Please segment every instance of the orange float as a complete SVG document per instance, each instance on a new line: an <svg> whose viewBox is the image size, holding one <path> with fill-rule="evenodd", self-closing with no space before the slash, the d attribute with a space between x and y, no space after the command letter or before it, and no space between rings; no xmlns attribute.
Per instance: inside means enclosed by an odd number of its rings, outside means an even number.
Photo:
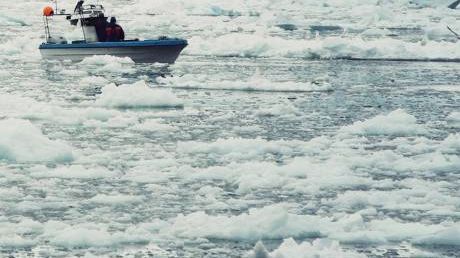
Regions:
<svg viewBox="0 0 460 258"><path fill-rule="evenodd" d="M48 6L44 8L43 11L43 16L53 16L54 14L54 9L52 7Z"/></svg>

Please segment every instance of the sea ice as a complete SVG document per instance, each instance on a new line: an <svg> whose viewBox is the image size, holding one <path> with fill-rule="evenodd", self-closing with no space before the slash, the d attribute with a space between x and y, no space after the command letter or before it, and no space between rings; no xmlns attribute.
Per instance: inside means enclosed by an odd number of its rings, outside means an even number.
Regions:
<svg viewBox="0 0 460 258"><path fill-rule="evenodd" d="M389 38L371 39L336 37L319 38L306 40L294 39L287 40L283 38L264 35L250 35L249 34L229 34L214 38L210 38L194 37L190 39L190 47L185 50L186 53L196 55L200 53L205 53L220 56L261 57L274 57L324 59L356 58L365 59L390 59L394 58L407 59L446 59L459 58L459 48L458 44L443 41L441 42L432 41L426 42L421 41L417 42L407 42L402 40Z"/></svg>
<svg viewBox="0 0 460 258"><path fill-rule="evenodd" d="M164 78L160 77L156 79L161 86L172 87L198 89L231 90L252 91L264 91L287 92L299 92L322 91L329 91L333 90L332 86L326 80L322 79L304 83L288 81L284 82L275 82L268 79L256 72L256 73L245 81L239 80L228 80L210 77L211 76L189 74L178 77L168 77Z"/></svg>
<svg viewBox="0 0 460 258"><path fill-rule="evenodd" d="M237 240L256 241L262 239L280 239L292 237L316 237L320 235L323 228L327 228L331 223L330 219L304 215L298 215L289 213L286 206L281 204L277 204L259 209L250 209L249 212L236 216L228 216L222 215L214 216L208 215L203 212L198 212L187 215L180 215L175 219L170 227L165 228L163 232L172 234L181 237L198 237Z"/></svg>
<svg viewBox="0 0 460 258"><path fill-rule="evenodd" d="M416 118L405 111L401 109L393 111L386 115L379 115L370 119L363 121L356 122L352 125L343 127L341 132L356 134L369 135L389 135L400 136L415 135L426 134L427 130L421 125L417 124Z"/></svg>
<svg viewBox="0 0 460 258"><path fill-rule="evenodd" d="M460 127L460 112L452 112L447 118L447 123L448 121L449 125L451 125L455 127Z"/></svg>
<svg viewBox="0 0 460 258"><path fill-rule="evenodd" d="M284 240L282 244L274 251L269 253L260 241L255 247L254 250L247 254L246 258L320 258L324 257L349 258L361 258L368 257L364 254L361 254L354 251L345 250L340 246L339 242L323 239L319 239L315 240L311 243L307 242L303 242L299 244L292 238L289 238Z"/></svg>
<svg viewBox="0 0 460 258"><path fill-rule="evenodd" d="M40 129L27 120L13 119L7 119L5 120L0 120L0 158L12 162L68 162L73 160L72 148L64 142L57 140L51 140L44 135L43 134Z"/></svg>
<svg viewBox="0 0 460 258"><path fill-rule="evenodd" d="M127 84L117 86L114 84L110 84L102 88L102 94L96 99L95 104L97 106L124 108L150 108L179 107L183 106L183 101L178 98L168 89L156 89L150 88L144 81L140 81L131 85Z"/></svg>

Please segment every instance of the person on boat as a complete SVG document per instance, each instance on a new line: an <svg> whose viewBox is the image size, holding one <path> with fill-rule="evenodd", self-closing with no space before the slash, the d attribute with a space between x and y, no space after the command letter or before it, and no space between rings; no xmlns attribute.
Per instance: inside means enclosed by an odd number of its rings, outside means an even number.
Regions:
<svg viewBox="0 0 460 258"><path fill-rule="evenodd" d="M100 13L94 24L96 32L98 39L99 42L105 42L106 40L106 30L108 26L107 18L105 17L103 13Z"/></svg>
<svg viewBox="0 0 460 258"><path fill-rule="evenodd" d="M76 5L74 11L74 13L81 13L83 4L84 2L84 0L79 0Z"/></svg>
<svg viewBox="0 0 460 258"><path fill-rule="evenodd" d="M123 30L121 26L116 23L116 19L115 17L111 17L110 23L108 25L106 29L106 41L111 42L122 41L125 39L125 35Z"/></svg>

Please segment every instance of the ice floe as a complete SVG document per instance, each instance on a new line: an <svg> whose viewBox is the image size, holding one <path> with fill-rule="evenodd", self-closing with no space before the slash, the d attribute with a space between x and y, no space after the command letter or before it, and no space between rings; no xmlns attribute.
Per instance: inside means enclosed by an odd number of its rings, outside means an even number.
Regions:
<svg viewBox="0 0 460 258"><path fill-rule="evenodd" d="M250 160L259 157L263 158L265 155L274 154L281 154L287 156L292 155L301 150L303 142L301 141L286 141L282 140L278 141L269 141L261 139L228 138L230 139L218 139L217 141L209 143L193 141L189 142L179 142L177 148L179 152L191 154L200 154L200 153L209 155L209 158L218 158L221 156L225 157L229 160Z"/></svg>
<svg viewBox="0 0 460 258"><path fill-rule="evenodd" d="M168 89L154 89L150 87L143 81L140 81L131 85L127 84L117 86L114 84L110 84L102 88L102 92L95 101L95 105L98 106L122 108L153 108L176 107L180 107L184 105L183 101L178 98Z"/></svg>
<svg viewBox="0 0 460 258"><path fill-rule="evenodd" d="M0 158L12 162L68 162L73 160L72 148L67 144L58 140L51 140L43 134L39 128L27 120L15 119L8 119L4 120L0 120Z"/></svg>
<svg viewBox="0 0 460 258"><path fill-rule="evenodd" d="M130 74L135 73L136 70L133 68L134 62L128 57L121 57L111 56L105 55L107 56L94 56L85 58L82 62L78 63L80 67L89 71L93 73L104 74L110 73Z"/></svg>
<svg viewBox="0 0 460 258"><path fill-rule="evenodd" d="M448 121L449 125L451 125L455 127L460 127L460 112L452 112L447 118L447 123Z"/></svg>
<svg viewBox="0 0 460 258"><path fill-rule="evenodd" d="M31 61L40 61L40 55L36 48L40 43L40 39L39 41L37 37L32 39L28 37L19 37L11 39L0 43L0 58L13 61L16 60L21 60L23 59Z"/></svg>
<svg viewBox="0 0 460 258"><path fill-rule="evenodd" d="M236 34L228 34L212 39L208 38L194 37L190 39L191 45L185 52L192 55L206 55L227 56L250 57L277 57L298 58L321 59L353 58L364 59L447 59L460 58L458 44L444 41L440 42L431 41L425 42L406 42L402 40L389 38L375 39L348 38L336 37L321 38L305 40L286 39L279 37L260 35Z"/></svg>
<svg viewBox="0 0 460 258"><path fill-rule="evenodd" d="M131 64L135 64L134 63L129 57L119 57L107 55L103 55L105 56L94 56L85 58L81 63L81 64L90 65L107 65L111 63Z"/></svg>
<svg viewBox="0 0 460 258"><path fill-rule="evenodd" d="M321 227L326 227L331 222L327 219L322 219L313 217L306 215L305 216L289 213L283 205L266 206L260 209L251 209L249 213L236 216L214 216L208 215L203 212L194 213L184 216L180 215L174 220L172 225L165 230L169 233L182 237L202 237L222 239L241 240L249 240L256 241L260 239L281 239L291 237L316 237L320 235Z"/></svg>
<svg viewBox="0 0 460 258"><path fill-rule="evenodd" d="M141 243L143 244L148 243L148 239L146 237L144 232L120 232L112 234L106 229L100 228L98 225L90 225L84 226L66 226L65 228L59 229L51 233L53 237L50 239L50 243L56 246L70 248L105 247L110 247L125 244L137 244Z"/></svg>
<svg viewBox="0 0 460 258"><path fill-rule="evenodd" d="M323 237L349 244L373 244L397 241L408 241L420 245L432 245L440 244L443 240L450 239L444 242L445 245L457 245L456 233L458 233L458 223L448 223L432 225L415 222L402 223L391 219L376 219L366 223L361 214L342 215L338 214L336 218L313 215L300 215L290 212L288 204L278 204L257 209L250 209L249 212L234 216L217 215L213 216L202 212L198 212L187 215L180 215L173 220L171 225L162 229L161 233L173 234L183 238L197 237L251 241L274 239Z"/></svg>
<svg viewBox="0 0 460 258"><path fill-rule="evenodd" d="M12 235L14 236L4 236L0 237L0 245L1 247L20 248L24 248L33 246L37 243L35 241L26 239L22 237L17 235Z"/></svg>
<svg viewBox="0 0 460 258"><path fill-rule="evenodd" d="M407 113L401 109L393 111L386 115L379 115L363 122L356 122L352 125L342 128L342 132L350 133L354 134L371 135L393 135L397 136L414 135L418 135L427 133L427 130L421 125L417 124L417 121L415 117Z"/></svg>
<svg viewBox="0 0 460 258"><path fill-rule="evenodd" d="M312 243L308 242L297 243L294 239L290 238L284 240L282 244L275 250L269 253L263 245L262 242L257 243L253 251L247 254L246 258L306 258L329 257L351 258L368 257L364 254L362 254L352 251L348 251L343 249L337 241L333 241L325 239L318 239L313 241Z"/></svg>
<svg viewBox="0 0 460 258"><path fill-rule="evenodd" d="M54 102L48 103L37 101L35 99L14 94L9 94L5 93L0 95L0 115L12 118L16 118L34 120L42 120L55 122L55 123L71 125L89 123L87 122L94 121L105 122L112 118L122 116L124 115L120 112L112 109L107 109L99 107L68 107L64 102Z"/></svg>
<svg viewBox="0 0 460 258"><path fill-rule="evenodd" d="M442 230L439 231L431 234L429 234L422 236L416 238L414 242L417 244L423 245L446 246L456 246L460 245L460 225L456 225L456 226Z"/></svg>
<svg viewBox="0 0 460 258"><path fill-rule="evenodd" d="M312 80L312 82L306 82L304 83L288 81L284 82L276 82L269 80L257 72L245 81L237 80L224 80L204 75L187 74L182 76L168 77L158 77L157 81L161 86L172 87L198 89L230 90L255 91L265 91L288 92L299 92L322 91L328 91L332 90L332 87L327 80Z"/></svg>

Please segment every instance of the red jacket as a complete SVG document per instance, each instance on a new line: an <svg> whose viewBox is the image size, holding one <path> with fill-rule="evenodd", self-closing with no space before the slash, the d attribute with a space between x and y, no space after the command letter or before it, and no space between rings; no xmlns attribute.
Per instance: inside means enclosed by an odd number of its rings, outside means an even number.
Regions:
<svg viewBox="0 0 460 258"><path fill-rule="evenodd" d="M125 35L123 30L122 27L116 24L114 25L110 24L106 29L106 41L110 42L113 41L122 41L125 39Z"/></svg>

